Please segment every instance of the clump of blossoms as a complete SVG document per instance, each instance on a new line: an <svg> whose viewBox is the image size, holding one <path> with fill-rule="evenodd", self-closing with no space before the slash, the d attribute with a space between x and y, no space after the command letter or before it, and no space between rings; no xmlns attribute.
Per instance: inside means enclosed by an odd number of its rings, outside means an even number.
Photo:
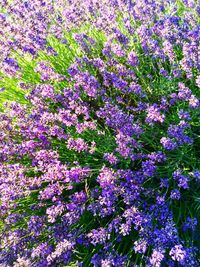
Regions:
<svg viewBox="0 0 200 267"><path fill-rule="evenodd" d="M24 103L8 102L0 114L0 266L99 266L196 267L200 266L200 257L198 215L193 204L195 198L197 202L200 191L199 159L198 155L199 141L199 70L199 1L138 1L104 0L100 2L96 0L62 1L8 1L2 0L0 17L2 38L0 41L1 65L0 82L4 92L14 85L25 94Z"/></svg>

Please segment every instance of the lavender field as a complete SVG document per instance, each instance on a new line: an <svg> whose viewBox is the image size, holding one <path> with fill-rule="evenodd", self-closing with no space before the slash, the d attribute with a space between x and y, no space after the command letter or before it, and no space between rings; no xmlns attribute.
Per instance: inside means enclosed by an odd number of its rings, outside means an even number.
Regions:
<svg viewBox="0 0 200 267"><path fill-rule="evenodd" d="M200 267L200 45L200 0L0 0L0 267L159 267Z"/></svg>

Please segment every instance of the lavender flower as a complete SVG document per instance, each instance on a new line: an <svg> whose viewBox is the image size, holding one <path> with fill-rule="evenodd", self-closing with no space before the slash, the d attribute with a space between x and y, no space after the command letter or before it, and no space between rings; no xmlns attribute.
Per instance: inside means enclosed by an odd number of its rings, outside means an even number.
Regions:
<svg viewBox="0 0 200 267"><path fill-rule="evenodd" d="M183 225L183 231L191 230L194 231L196 230L197 224L198 223L197 218L193 218L187 217L187 218Z"/></svg>
<svg viewBox="0 0 200 267"><path fill-rule="evenodd" d="M150 261L151 265L156 267L160 267L161 265L161 263L164 258L164 256L162 252L155 250L154 250L151 256Z"/></svg>
<svg viewBox="0 0 200 267"><path fill-rule="evenodd" d="M134 67L138 65L139 61L137 56L135 52L130 52L128 55L128 62Z"/></svg>
<svg viewBox="0 0 200 267"><path fill-rule="evenodd" d="M199 267L198 237L196 232L197 222L192 209L181 207L177 214L177 202L189 203L198 192L199 180L197 153L198 144L197 129L199 100L198 95L200 65L199 60L199 10L197 1L157 1L85 0L69 1L61 0L9 1L1 0L0 7L0 81L1 103L5 99L10 102L0 106L0 203L1 231L0 266L69 266L74 264L78 266L144 266L170 266ZM194 235L185 235L180 231L194 231Z"/></svg>
<svg viewBox="0 0 200 267"><path fill-rule="evenodd" d="M103 228L99 228L99 229L96 230L96 229L93 230L87 235L90 240L91 244L93 244L95 246L98 244L105 244L107 239L111 238L110 237L110 234L104 229Z"/></svg>
<svg viewBox="0 0 200 267"><path fill-rule="evenodd" d="M163 123L164 121L165 116L164 115L160 113L160 109L156 106L158 105L156 105L155 104L147 108L147 113L146 122L151 125L156 122Z"/></svg>
<svg viewBox="0 0 200 267"><path fill-rule="evenodd" d="M147 242L144 240L137 240L139 241L135 241L134 244L134 249L136 253L140 253L144 254L146 252L147 248Z"/></svg>
<svg viewBox="0 0 200 267"><path fill-rule="evenodd" d="M164 137L162 137L160 141L160 142L166 150L174 150L176 147L177 146L175 142L173 142L170 138Z"/></svg>
<svg viewBox="0 0 200 267"><path fill-rule="evenodd" d="M179 200L181 196L180 191L177 189L175 189L171 191L170 198L174 200Z"/></svg>
<svg viewBox="0 0 200 267"><path fill-rule="evenodd" d="M182 245L180 244L181 245L176 245L170 250L169 254L174 261L177 261L181 263L184 263L184 261L186 258L187 254L185 250L184 250Z"/></svg>

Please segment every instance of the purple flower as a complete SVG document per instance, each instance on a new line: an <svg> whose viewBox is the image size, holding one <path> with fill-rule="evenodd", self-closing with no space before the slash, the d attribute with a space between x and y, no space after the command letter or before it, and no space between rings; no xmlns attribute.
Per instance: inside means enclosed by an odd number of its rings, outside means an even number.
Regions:
<svg viewBox="0 0 200 267"><path fill-rule="evenodd" d="M128 55L128 62L134 67L138 65L139 63L138 57L136 53L134 52L130 52Z"/></svg>
<svg viewBox="0 0 200 267"><path fill-rule="evenodd" d="M169 138L165 137L162 137L160 141L161 144L163 145L164 149L169 150L174 150L177 146L177 144Z"/></svg>
<svg viewBox="0 0 200 267"><path fill-rule="evenodd" d="M196 79L196 84L200 89L200 77L199 75Z"/></svg>
<svg viewBox="0 0 200 267"><path fill-rule="evenodd" d="M180 118L182 120L187 120L187 121L191 120L191 118L189 112L185 111L182 109L178 112L179 119Z"/></svg>
<svg viewBox="0 0 200 267"><path fill-rule="evenodd" d="M134 242L134 249L136 253L139 253L144 254L146 252L148 244L147 245L147 241L143 240L138 240Z"/></svg>
<svg viewBox="0 0 200 267"><path fill-rule="evenodd" d="M44 258L49 255L52 251L52 246L49 246L47 242L43 242L45 243L42 243L32 250L31 256L32 258L36 258L39 257Z"/></svg>
<svg viewBox="0 0 200 267"><path fill-rule="evenodd" d="M144 96L146 95L143 93L141 86L134 82L131 82L129 86L129 91L135 93L135 94L143 97Z"/></svg>
<svg viewBox="0 0 200 267"><path fill-rule="evenodd" d="M196 229L198 222L196 218L193 218L187 217L186 221L184 223L182 229L183 227L183 231L185 231L189 230L196 231Z"/></svg>
<svg viewBox="0 0 200 267"><path fill-rule="evenodd" d="M181 100L189 100L191 96L192 93L191 90L182 83L180 81L179 85L178 98Z"/></svg>
<svg viewBox="0 0 200 267"><path fill-rule="evenodd" d="M89 148L86 142L81 138L76 139L70 138L69 138L67 142L67 147L68 149L77 151L79 153L82 151L88 151L89 149Z"/></svg>
<svg viewBox="0 0 200 267"><path fill-rule="evenodd" d="M188 181L189 183L189 177L184 175L183 176L180 170L178 170L173 173L173 177L178 183L178 185L180 188L187 189L189 188Z"/></svg>
<svg viewBox="0 0 200 267"><path fill-rule="evenodd" d="M187 256L186 250L184 250L182 245L180 244L181 245L176 245L170 250L169 254L174 261L177 261L183 264L185 259L186 259L186 254Z"/></svg>
<svg viewBox="0 0 200 267"><path fill-rule="evenodd" d="M74 64L69 67L71 68L68 68L68 72L71 76L75 76L79 71L78 66L75 64Z"/></svg>
<svg viewBox="0 0 200 267"><path fill-rule="evenodd" d="M163 68L160 69L160 74L165 77L168 77L168 72Z"/></svg>
<svg viewBox="0 0 200 267"><path fill-rule="evenodd" d="M99 229L94 229L88 234L87 235L87 236L89 239L92 245L93 244L95 247L98 244L105 244L106 242L106 240L110 239L110 234L103 228L97 228Z"/></svg>
<svg viewBox="0 0 200 267"><path fill-rule="evenodd" d="M145 121L150 125L152 125L156 122L163 123L164 121L165 115L161 114L160 111L160 110L156 104L154 104L147 108L147 116Z"/></svg>
<svg viewBox="0 0 200 267"><path fill-rule="evenodd" d="M155 267L160 267L161 265L162 260L163 262L164 256L163 252L159 251L154 249L152 254L150 260L151 265Z"/></svg>
<svg viewBox="0 0 200 267"><path fill-rule="evenodd" d="M126 55L125 52L122 47L118 44L116 44L112 43L111 46L111 51L119 57L122 57Z"/></svg>
<svg viewBox="0 0 200 267"><path fill-rule="evenodd" d="M153 161L156 162L160 163L166 161L166 156L162 153L164 152L159 151L157 152L152 152L152 153L148 155L148 158Z"/></svg>
<svg viewBox="0 0 200 267"><path fill-rule="evenodd" d="M175 139L179 145L181 145L185 143L190 144L192 144L193 140L189 136L185 135L184 131L189 127L189 124L182 120L183 121L180 121L179 125L170 125L168 129L168 134L171 138L175 138Z"/></svg>
<svg viewBox="0 0 200 267"><path fill-rule="evenodd" d="M56 246L55 250L48 255L47 260L48 264L51 264L55 259L60 257L63 254L67 252L71 252L72 249L74 248L75 242L68 240L64 239L63 241L59 242ZM68 258L70 254L68 253Z"/></svg>
<svg viewBox="0 0 200 267"><path fill-rule="evenodd" d="M97 180L99 183L102 189L103 188L109 188L110 190L115 188L115 182L117 178L115 172L114 174L113 170L106 167L103 167L100 171L100 173L97 179Z"/></svg>
<svg viewBox="0 0 200 267"><path fill-rule="evenodd" d="M153 177L155 173L156 167L154 164L155 164L154 161L150 160L146 160L148 161L143 161L142 164L142 170L145 176L149 177Z"/></svg>
<svg viewBox="0 0 200 267"><path fill-rule="evenodd" d="M171 191L170 198L174 200L179 200L181 196L180 191L177 189L175 189Z"/></svg>
<svg viewBox="0 0 200 267"><path fill-rule="evenodd" d="M105 161L106 160L111 164L116 164L118 161L117 157L112 153L105 153L104 156Z"/></svg>
<svg viewBox="0 0 200 267"><path fill-rule="evenodd" d="M191 97L189 99L189 106L193 108L198 108L199 106L199 99L197 98L193 95L191 95Z"/></svg>
<svg viewBox="0 0 200 267"><path fill-rule="evenodd" d="M160 181L160 187L163 188L164 187L165 188L166 186L166 189L169 185L169 180L166 178L161 178Z"/></svg>
<svg viewBox="0 0 200 267"><path fill-rule="evenodd" d="M195 181L198 183L200 183L200 171L198 170L196 170L190 173L189 173L194 179L195 177Z"/></svg>

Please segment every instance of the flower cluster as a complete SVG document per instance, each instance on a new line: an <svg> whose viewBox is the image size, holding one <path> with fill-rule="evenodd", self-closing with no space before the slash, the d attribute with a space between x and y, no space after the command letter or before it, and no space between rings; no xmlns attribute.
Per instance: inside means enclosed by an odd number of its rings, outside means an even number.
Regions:
<svg viewBox="0 0 200 267"><path fill-rule="evenodd" d="M0 0L0 88L0 94L4 95L14 88L20 97L15 101L6 103L0 115L0 266L31 266L35 267L52 266L102 266L165 267L163 266L200 267L199 225L198 208L200 188L200 178L198 150L199 146L199 90L200 84L199 43L200 37L199 16L199 1L93 0L64 0L8 1Z"/></svg>

